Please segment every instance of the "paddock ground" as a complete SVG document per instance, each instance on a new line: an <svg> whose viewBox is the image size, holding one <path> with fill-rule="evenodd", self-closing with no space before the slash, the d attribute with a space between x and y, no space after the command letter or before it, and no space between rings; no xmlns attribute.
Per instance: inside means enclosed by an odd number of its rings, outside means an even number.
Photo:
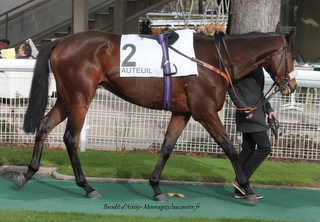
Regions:
<svg viewBox="0 0 320 222"><path fill-rule="evenodd" d="M102 195L102 199L93 200L84 197L84 191L76 185L72 178L66 177L67 180L58 180L49 175L43 174L37 175L22 188L17 187L17 172L0 172L0 209L13 211L24 210L65 212L81 212L90 214L141 215L151 217L159 216L164 217L176 217L180 216L195 217L222 218L250 218L276 220L297 221L320 221L320 189L311 189L253 186L256 193L263 194L265 197L259 201L259 204L254 205L242 199L236 199L232 196L234 188L229 184L207 184L197 185L189 183L182 184L174 183L164 183L161 190L165 193L177 193L182 194L186 197L168 197L170 202L157 202L152 199L153 191L146 181L142 180L137 181L115 180L111 182L112 180L103 179L99 182L93 178L89 183Z"/></svg>

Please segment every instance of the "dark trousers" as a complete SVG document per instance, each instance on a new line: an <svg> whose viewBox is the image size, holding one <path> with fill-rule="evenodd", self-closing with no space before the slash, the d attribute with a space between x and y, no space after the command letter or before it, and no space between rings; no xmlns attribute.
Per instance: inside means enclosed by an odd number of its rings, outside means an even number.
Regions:
<svg viewBox="0 0 320 222"><path fill-rule="evenodd" d="M269 138L266 131L261 131L263 132L248 133L244 133L242 134L243 140L242 145L242 149L239 155L239 163L242 168L245 175L247 179L249 179L255 171L271 152L271 146Z"/></svg>

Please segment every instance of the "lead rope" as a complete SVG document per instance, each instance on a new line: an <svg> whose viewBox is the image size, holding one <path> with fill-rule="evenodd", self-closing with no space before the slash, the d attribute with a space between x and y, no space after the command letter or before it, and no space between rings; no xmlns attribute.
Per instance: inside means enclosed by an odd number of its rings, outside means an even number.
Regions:
<svg viewBox="0 0 320 222"><path fill-rule="evenodd" d="M239 98L234 88L234 86L231 77L227 68L222 58L222 56L220 50L220 45L217 44L215 40L214 42L219 58L219 67L222 63L222 65L230 80L229 82L232 90L236 98L245 108L239 108L230 103L226 98L226 102L232 107L238 110L245 111L252 111L258 109L258 107L249 107L245 105L243 101ZM233 76L234 76L234 65L232 61L229 53L227 47L223 38L221 38L221 40L223 43L224 48L231 65L230 65ZM221 71L221 66L220 69Z"/></svg>
<svg viewBox="0 0 320 222"><path fill-rule="evenodd" d="M180 51L173 47L174 46L169 45L168 47L177 53L194 62L201 66L211 70L220 75L224 78L229 82L231 81L231 80L228 75L217 68L207 63L193 57L190 57L184 54Z"/></svg>
<svg viewBox="0 0 320 222"><path fill-rule="evenodd" d="M237 99L245 108L239 108L233 105L226 99L226 102L232 107L238 110L245 111L253 111L258 109L269 101L275 94L281 90L280 86L278 89L277 89L267 97L267 96L276 85L276 83L274 82L271 87L268 91L264 96L265 99L257 105L254 107L249 107L245 105L237 95L235 91L233 84L231 80L230 85L231 87L235 96ZM223 38L222 39L223 45L226 52L226 54L231 65L230 65L233 77L234 75L234 65L232 61L225 42ZM222 62L224 66L225 67L224 63L223 62L222 57L219 50L220 50L220 47L217 46L215 42L216 47L218 52L219 58ZM284 41L284 53L286 57L286 45ZM288 63L287 65L287 59L285 59L286 70L287 70ZM283 54L280 62L280 64L283 58ZM226 71L228 73L227 69L225 68ZM283 35L282 38L284 39ZM280 65L281 64L277 65L280 66ZM229 76L231 75L229 74L228 74Z"/></svg>
<svg viewBox="0 0 320 222"><path fill-rule="evenodd" d="M279 90L278 90L273 93L256 107L249 107L245 105L237 95L235 91L231 76L227 68L223 65L224 67L225 72L221 71L221 68L219 69L207 63L193 57L190 57L186 55L172 46L168 46L168 47L177 53L194 62L201 66L211 70L225 78L230 85L237 99L245 108L239 108L235 106L232 104L227 100L226 101L230 106L238 110L243 111L252 111L257 109L264 104L270 100ZM232 62L226 46L224 40L224 46L226 50L229 61L230 60L232 72L234 76L234 65ZM217 46L216 45L219 58L222 62L224 64L219 50ZM267 94L268 94L275 85L275 82L272 87L270 89ZM220 65L220 60L219 63Z"/></svg>

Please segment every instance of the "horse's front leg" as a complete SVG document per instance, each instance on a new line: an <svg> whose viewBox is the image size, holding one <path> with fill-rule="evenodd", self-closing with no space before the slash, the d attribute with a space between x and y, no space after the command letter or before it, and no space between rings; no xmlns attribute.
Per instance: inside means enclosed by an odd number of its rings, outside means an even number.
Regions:
<svg viewBox="0 0 320 222"><path fill-rule="evenodd" d="M213 109L209 109L209 111L204 115L201 114L193 117L200 122L214 139L221 147L224 151L227 156L230 160L235 172L236 177L239 182L240 187L245 191L246 198L249 202L254 203L258 203L256 196L250 186L248 180L245 176L241 167L238 162L238 154L233 144L229 138L223 125L219 117L217 112Z"/></svg>
<svg viewBox="0 0 320 222"><path fill-rule="evenodd" d="M167 131L164 140L161 150L161 153L157 163L154 169L152 174L149 179L149 182L152 187L154 191L154 200L159 201L168 201L167 197L163 194L160 188L159 181L164 167L171 154L174 147L178 138L185 127L190 118L190 115L180 115L173 113L169 123Z"/></svg>

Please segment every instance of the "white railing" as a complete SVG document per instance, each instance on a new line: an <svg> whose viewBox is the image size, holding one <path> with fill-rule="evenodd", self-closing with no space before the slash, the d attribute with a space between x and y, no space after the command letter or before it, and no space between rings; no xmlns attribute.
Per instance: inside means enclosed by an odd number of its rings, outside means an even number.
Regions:
<svg viewBox="0 0 320 222"><path fill-rule="evenodd" d="M145 17L141 17L140 19L144 19L145 18L150 20L151 21L151 25L150 26L154 28L181 28L185 27L185 21L189 28L191 27L193 28L198 27L204 24L216 23L219 22L219 23L224 25L227 23L227 19L228 19L226 15L215 15L207 14L205 17L204 14L191 14L190 16L190 20L186 21L184 19L183 14L171 13L148 13ZM165 18L159 19L159 17L167 17ZM156 16L156 19L152 18Z"/></svg>
<svg viewBox="0 0 320 222"><path fill-rule="evenodd" d="M170 112L152 110L133 105L117 97L103 89L98 89L95 98L90 107L86 120L86 125L83 130L87 138L82 137L82 149L117 150L160 149L170 116ZM320 94L318 85L320 76L320 72L306 70L300 71L297 80L300 86L294 96L283 96L279 94L272 98L271 103L277 113L281 125L278 141L270 134L273 149L271 157L316 160L320 159L320 124L319 120ZM29 92L32 72L21 73L7 70L2 73L0 63L0 95L1 99L0 108L0 143L12 143L32 145L34 141L34 135L26 135L22 130L23 119L28 100L25 92ZM178 151L223 154L222 150L210 137L200 124L191 119L178 141L174 150ZM235 131L234 114L234 109L226 104L219 114L232 140L237 148L241 145L241 135ZM65 121L54 129L46 140L46 146L64 147L63 138ZM55 103L54 92L54 79L52 79L49 95L48 111ZM303 81L305 76L310 74L311 79ZM270 82L268 77L265 82ZM270 85L265 85L267 90Z"/></svg>

